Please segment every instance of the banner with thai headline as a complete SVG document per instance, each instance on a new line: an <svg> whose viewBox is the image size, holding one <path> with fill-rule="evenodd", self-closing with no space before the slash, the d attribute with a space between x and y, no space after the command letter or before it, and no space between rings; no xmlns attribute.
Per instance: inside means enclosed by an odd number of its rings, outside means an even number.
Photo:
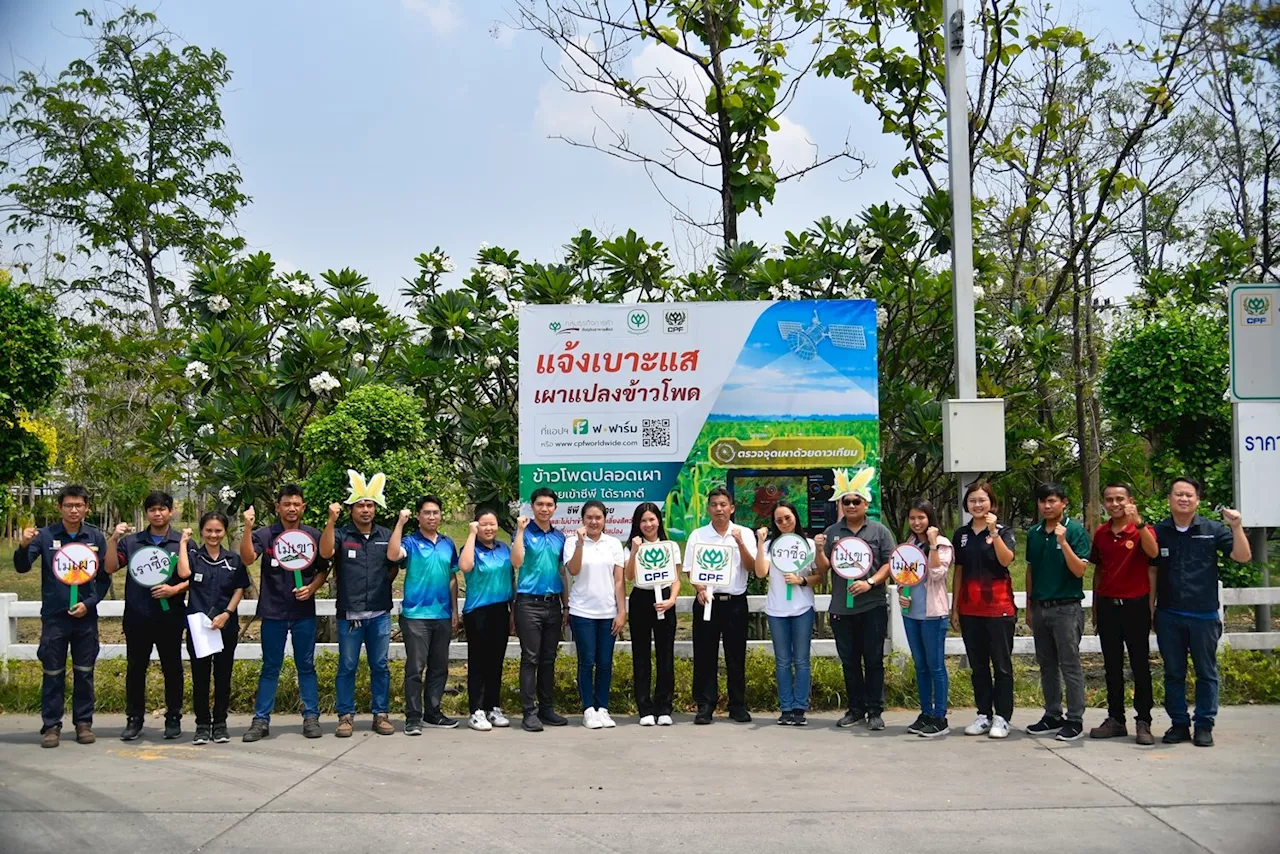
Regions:
<svg viewBox="0 0 1280 854"><path fill-rule="evenodd" d="M577 528L582 502L595 498L606 503L606 531L625 537L636 505L651 501L663 507L668 536L679 541L706 522L706 491L717 485L726 486L735 498L737 522L754 528L766 523L779 500L795 504L804 530L817 533L838 518L832 498L836 478L878 465L879 433L875 302L866 300L812 301L558 305L526 305L519 312L519 441L521 497L527 514L531 491L544 485L560 496L554 525ZM872 478L873 516L879 513L878 478Z"/></svg>

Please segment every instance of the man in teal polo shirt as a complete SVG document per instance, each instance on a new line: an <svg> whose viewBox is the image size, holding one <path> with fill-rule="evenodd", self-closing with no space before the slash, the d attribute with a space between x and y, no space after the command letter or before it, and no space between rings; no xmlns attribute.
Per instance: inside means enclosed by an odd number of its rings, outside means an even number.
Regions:
<svg viewBox="0 0 1280 854"><path fill-rule="evenodd" d="M1058 740L1071 741L1082 737L1085 702L1084 681L1079 648L1084 625L1083 600L1083 581L1091 545L1089 534L1081 524L1066 517L1067 501L1063 486L1047 482L1037 489L1036 496L1042 522L1028 530L1026 555L1027 563L1026 583L1028 602L1027 621L1033 632L1045 705L1043 718L1026 729L1030 735L1056 734ZM1062 681L1066 684L1067 707L1066 719L1062 718Z"/></svg>

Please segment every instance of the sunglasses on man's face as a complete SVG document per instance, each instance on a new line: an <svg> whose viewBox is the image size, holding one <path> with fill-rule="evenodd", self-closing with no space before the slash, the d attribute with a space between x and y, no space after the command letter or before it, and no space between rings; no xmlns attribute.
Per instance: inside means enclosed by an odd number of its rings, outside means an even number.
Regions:
<svg viewBox="0 0 1280 854"><path fill-rule="evenodd" d="M855 507L863 504L863 500L860 498L846 498L841 501L842 506L851 506Z"/></svg>

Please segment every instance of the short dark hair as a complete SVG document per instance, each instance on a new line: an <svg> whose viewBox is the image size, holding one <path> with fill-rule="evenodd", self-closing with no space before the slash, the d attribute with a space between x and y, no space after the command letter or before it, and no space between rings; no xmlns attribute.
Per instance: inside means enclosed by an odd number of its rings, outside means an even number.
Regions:
<svg viewBox="0 0 1280 854"><path fill-rule="evenodd" d="M938 519L936 510L930 501L921 497L912 500L909 505L909 511L917 511L925 514L927 518L929 527L938 527Z"/></svg>
<svg viewBox="0 0 1280 854"><path fill-rule="evenodd" d="M1126 497L1132 497L1133 493L1132 489L1128 483L1119 481L1115 481L1106 484L1101 491L1104 496L1107 490L1116 488L1125 490Z"/></svg>
<svg viewBox="0 0 1280 854"><path fill-rule="evenodd" d="M999 503L998 498L993 486L987 480L981 480L971 483L966 489L962 502L962 511L967 510L967 503L968 499L974 492L981 491L987 495L993 511L998 509Z"/></svg>
<svg viewBox="0 0 1280 854"><path fill-rule="evenodd" d="M486 506L480 506L475 509L474 520L477 521L482 517L486 515L493 515L497 521L498 517L498 511L492 507Z"/></svg>
<svg viewBox="0 0 1280 854"><path fill-rule="evenodd" d="M162 490L152 490L146 497L144 501L144 511L158 506L173 510L174 502L172 495Z"/></svg>
<svg viewBox="0 0 1280 854"><path fill-rule="evenodd" d="M301 487L295 483L286 483L279 487L276 499L277 504L286 497L296 496L305 500Z"/></svg>
<svg viewBox="0 0 1280 854"><path fill-rule="evenodd" d="M726 487L722 486L715 486L707 494L708 505L714 497L722 496L729 500L730 504L734 504L733 497Z"/></svg>
<svg viewBox="0 0 1280 854"><path fill-rule="evenodd" d="M1035 490L1035 496L1037 501L1045 500L1051 497L1056 497L1060 499L1064 502L1068 500L1065 488L1061 484L1054 482L1047 482L1042 484Z"/></svg>
<svg viewBox="0 0 1280 854"><path fill-rule="evenodd" d="M1197 498L1201 498L1203 494L1203 484L1198 480L1189 476L1180 476L1173 479L1170 484L1169 491L1172 494L1173 487L1180 482L1185 483L1193 487Z"/></svg>
<svg viewBox="0 0 1280 854"><path fill-rule="evenodd" d="M549 497L554 503L558 504L558 498L554 490L548 487L539 487L532 492L530 496L530 503L531 507L535 503L537 499L544 497Z"/></svg>
<svg viewBox="0 0 1280 854"><path fill-rule="evenodd" d="M433 494L429 494L418 499L416 506L415 513L420 513L425 505L429 503L435 504L439 510L443 511L443 502L439 497Z"/></svg>
<svg viewBox="0 0 1280 854"><path fill-rule="evenodd" d="M230 524L229 519L224 513L214 510L206 512L202 515L199 521L199 529L202 531L209 521L217 521L221 523L225 530L229 530Z"/></svg>
<svg viewBox="0 0 1280 854"><path fill-rule="evenodd" d="M64 503L67 498L81 498L87 505L90 501L89 493L85 487L81 485L76 484L64 486L57 495L57 501L60 507Z"/></svg>
<svg viewBox="0 0 1280 854"><path fill-rule="evenodd" d="M602 501L595 499L591 499L584 503L582 506L580 514L583 519L585 519L585 515L588 510L594 508L599 509L602 515L607 517L607 510Z"/></svg>

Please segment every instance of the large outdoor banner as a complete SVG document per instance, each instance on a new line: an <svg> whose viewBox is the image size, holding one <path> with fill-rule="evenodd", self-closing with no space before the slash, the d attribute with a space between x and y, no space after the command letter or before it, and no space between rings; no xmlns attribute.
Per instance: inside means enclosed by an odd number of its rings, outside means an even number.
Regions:
<svg viewBox="0 0 1280 854"><path fill-rule="evenodd" d="M649 500L663 506L669 537L680 540L706 522L706 491L724 484L734 496L737 522L754 528L766 522L779 499L794 502L806 531L818 532L838 518L832 495L836 476L878 465L879 431L875 302L854 300L610 305L531 305L520 308L519 440L521 496L528 514L530 493L541 485L553 488L560 498L554 524L577 528L582 502L594 498L606 503L606 531L625 537L636 505ZM879 516L879 477L872 479L873 515Z"/></svg>

